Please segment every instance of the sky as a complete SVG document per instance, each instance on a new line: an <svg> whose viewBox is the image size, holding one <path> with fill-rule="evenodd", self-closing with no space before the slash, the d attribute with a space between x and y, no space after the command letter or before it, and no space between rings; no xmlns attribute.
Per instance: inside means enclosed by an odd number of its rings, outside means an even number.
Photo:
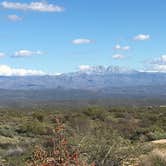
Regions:
<svg viewBox="0 0 166 166"><path fill-rule="evenodd" d="M166 0L103 0L41 0L0 0L0 7L0 75L20 75L55 74L87 69L91 67L100 65L105 66L117 66L126 67L139 70L166 72L166 20Z"/></svg>

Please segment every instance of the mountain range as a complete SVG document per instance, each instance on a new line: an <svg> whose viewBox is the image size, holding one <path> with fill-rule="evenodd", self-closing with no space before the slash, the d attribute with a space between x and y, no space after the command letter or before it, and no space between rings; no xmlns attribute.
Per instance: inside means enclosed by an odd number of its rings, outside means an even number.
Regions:
<svg viewBox="0 0 166 166"><path fill-rule="evenodd" d="M74 100L91 99L127 98L132 99L143 99L147 98L152 99L159 99L161 100L166 99L166 73L154 72L144 72L117 67L110 67L112 66L106 68L101 66L97 66L71 73L67 73L58 75L30 76L0 76L0 101L12 100L16 101L20 100L43 101Z"/></svg>
<svg viewBox="0 0 166 166"><path fill-rule="evenodd" d="M98 66L96 67L92 67L88 69L82 70L76 72L57 75L32 76L0 76L0 89L6 89L10 90L11 89L19 90L42 89L40 90L47 89L55 89L59 88L64 89L69 89L90 90L100 90L112 88L129 88L141 86L142 87L149 86L157 86L158 88L161 86L165 86L166 84L166 75L165 73L149 72L143 72L117 67L112 67L110 66L106 68L102 66Z"/></svg>

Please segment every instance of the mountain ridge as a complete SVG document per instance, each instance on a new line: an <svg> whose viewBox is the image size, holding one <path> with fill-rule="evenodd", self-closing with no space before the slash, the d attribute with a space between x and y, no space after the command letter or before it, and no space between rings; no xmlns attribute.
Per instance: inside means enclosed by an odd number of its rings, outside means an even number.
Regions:
<svg viewBox="0 0 166 166"><path fill-rule="evenodd" d="M127 68L111 67L107 67L97 66L99 67L94 67L87 69L75 72L60 74L62 75L54 75L32 76L0 76L0 89L35 89L55 89L59 88L66 89L71 89L92 90L96 90L107 89L115 87L124 88L124 87L153 86L158 86L165 85L166 83L166 73L154 72L147 72L125 69Z"/></svg>

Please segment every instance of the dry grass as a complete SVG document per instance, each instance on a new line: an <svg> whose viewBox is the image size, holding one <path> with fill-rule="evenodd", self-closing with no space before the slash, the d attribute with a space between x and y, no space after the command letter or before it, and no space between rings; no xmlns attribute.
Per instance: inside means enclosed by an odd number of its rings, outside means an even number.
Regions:
<svg viewBox="0 0 166 166"><path fill-rule="evenodd" d="M166 166L166 153L163 153L165 152L158 150L160 149L155 149L157 150L152 151L149 155L143 158L140 164L140 166Z"/></svg>

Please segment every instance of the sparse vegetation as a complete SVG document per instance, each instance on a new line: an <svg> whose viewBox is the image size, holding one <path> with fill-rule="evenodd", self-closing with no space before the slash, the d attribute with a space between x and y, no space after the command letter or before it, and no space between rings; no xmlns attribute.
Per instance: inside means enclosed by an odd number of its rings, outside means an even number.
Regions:
<svg viewBox="0 0 166 166"><path fill-rule="evenodd" d="M24 166L27 162L32 165L36 162L40 164L33 166L39 166L47 161L52 162L60 162L56 160L60 155L63 159L63 162L71 162L72 156L75 156L79 162L85 165L89 165L93 163L97 166L109 166L134 165L135 162L143 166L148 163L159 163L160 165L165 162L164 158L151 152L155 149L154 145L149 142L160 139L166 139L166 129L165 125L166 119L166 108L161 108L157 107L153 108L139 107L140 108L118 107L114 108L110 107L104 107L92 106L87 107L67 110L68 109L59 109L55 108L47 109L46 107L42 108L33 108L16 110L0 109L0 163L5 166L7 165L12 166ZM40 152L44 155L40 158L36 159L33 154ZM55 120L55 116L61 119L62 126ZM58 126L61 130L57 130ZM141 158L142 154L145 158ZM77 163L78 166L82 165Z"/></svg>

